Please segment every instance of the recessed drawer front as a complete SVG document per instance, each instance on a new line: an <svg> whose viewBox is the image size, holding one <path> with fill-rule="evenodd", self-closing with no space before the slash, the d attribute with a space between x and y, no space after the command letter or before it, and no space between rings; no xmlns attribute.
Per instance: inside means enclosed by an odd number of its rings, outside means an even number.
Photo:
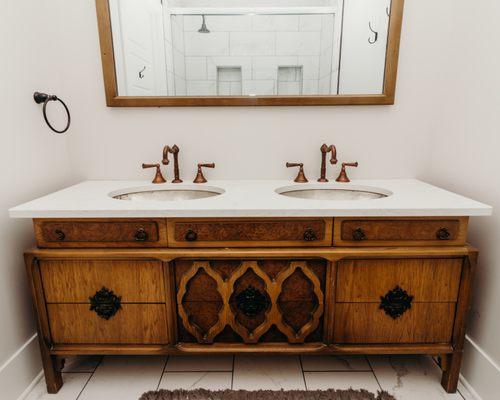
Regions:
<svg viewBox="0 0 500 400"><path fill-rule="evenodd" d="M319 218L303 219L299 218L291 220L248 219L226 220L191 220L173 219L168 221L168 239L170 247L297 247L330 246L332 242L333 219Z"/></svg>
<svg viewBox="0 0 500 400"><path fill-rule="evenodd" d="M158 261L128 261L90 260L51 260L49 261L40 261L40 266L45 296L47 303L89 303L89 298L93 296L104 287L111 291L121 298L122 302L144 303L165 302L165 294L162 263Z"/></svg>
<svg viewBox="0 0 500 400"><path fill-rule="evenodd" d="M461 217L454 218L439 218L411 219L407 218L393 219L374 218L366 219L338 218L335 222L334 244L338 246L399 246L403 245L412 246L435 245L460 245L465 244L468 218Z"/></svg>
<svg viewBox="0 0 500 400"><path fill-rule="evenodd" d="M122 304L121 308L114 316L107 320L97 315L94 311L90 310L88 304L48 304L47 307L52 341L57 344L168 344L166 320L166 304Z"/></svg>
<svg viewBox="0 0 500 400"><path fill-rule="evenodd" d="M342 261L338 264L336 298L336 302L380 302L380 298L396 287L400 287L413 296L413 302L453 302L457 300L462 268L462 259L372 259L370 260L352 260Z"/></svg>
<svg viewBox="0 0 500 400"><path fill-rule="evenodd" d="M41 247L63 248L80 247L167 247L166 232L166 222L160 219L158 220L56 220L35 220L35 230L38 246Z"/></svg>
<svg viewBox="0 0 500 400"><path fill-rule="evenodd" d="M447 343L451 342L456 303L417 303L412 305L411 309L398 318L394 319L386 314L376 303L337 303L335 311L334 343L359 344L369 344L440 343Z"/></svg>

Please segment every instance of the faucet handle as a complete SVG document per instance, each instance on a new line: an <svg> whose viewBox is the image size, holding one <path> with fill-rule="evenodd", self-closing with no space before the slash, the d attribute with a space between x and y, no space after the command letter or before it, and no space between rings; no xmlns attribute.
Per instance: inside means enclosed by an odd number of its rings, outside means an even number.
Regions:
<svg viewBox="0 0 500 400"><path fill-rule="evenodd" d="M159 163L155 164L147 164L143 163L142 166L143 169L156 168L156 174L152 182L154 184L158 184L165 183L166 181L162 174L161 170L160 165Z"/></svg>
<svg viewBox="0 0 500 400"><path fill-rule="evenodd" d="M350 180L347 175L346 171L346 167L358 167L358 162L353 162L355 163L342 163L342 168L340 173L337 179L336 178L336 182L346 183L350 182Z"/></svg>
<svg viewBox="0 0 500 400"><path fill-rule="evenodd" d="M286 165L287 168L295 167L299 167L299 171L297 176L295 180L294 181L298 183L307 183L308 181L306 177L304 172L303 163L293 163L287 162Z"/></svg>
<svg viewBox="0 0 500 400"><path fill-rule="evenodd" d="M197 174L197 175L193 182L198 184L199 183L206 183L207 181L203 174L202 168L215 168L215 163L211 163L201 164L200 163L196 166L198 167Z"/></svg>

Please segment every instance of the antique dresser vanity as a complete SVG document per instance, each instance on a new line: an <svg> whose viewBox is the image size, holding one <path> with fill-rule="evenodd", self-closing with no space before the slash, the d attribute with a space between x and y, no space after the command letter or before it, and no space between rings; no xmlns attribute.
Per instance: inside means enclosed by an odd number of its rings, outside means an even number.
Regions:
<svg viewBox="0 0 500 400"><path fill-rule="evenodd" d="M62 385L61 374L62 359L66 356L88 354L209 354L220 353L353 354L439 354L443 371L442 385L449 393L456 390L477 251L466 243L468 215L490 215L490 207L417 181L395 181L340 184L293 184L278 181L218 182L199 185L180 184L142 185L128 182L86 182L10 210L13 217L33 218L37 247L26 253L26 264L37 316L41 350L48 390L56 393ZM278 196L279 191L323 188L367 191L382 186L388 197L366 200L329 202ZM196 200L172 201L120 200L121 193L153 191L217 191L218 196Z"/></svg>

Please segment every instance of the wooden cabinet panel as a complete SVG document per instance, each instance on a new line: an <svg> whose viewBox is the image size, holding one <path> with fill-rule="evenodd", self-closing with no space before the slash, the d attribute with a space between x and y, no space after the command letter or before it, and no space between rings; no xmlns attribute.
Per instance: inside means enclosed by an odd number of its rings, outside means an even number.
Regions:
<svg viewBox="0 0 500 400"><path fill-rule="evenodd" d="M200 219L191 220L179 219L172 219L168 221L168 239L171 247L296 247L331 246L332 240L333 220L328 218L312 218L308 219L296 218L292 220L278 219L255 219L246 219L206 220Z"/></svg>
<svg viewBox="0 0 500 400"><path fill-rule="evenodd" d="M163 344L168 342L166 320L166 304L122 304L122 308L112 317L108 321L100 317L94 312L90 310L88 304L48 304L47 308L52 339L55 344Z"/></svg>
<svg viewBox="0 0 500 400"><path fill-rule="evenodd" d="M453 245L465 244L468 218L464 217L452 217L448 218L392 218L388 219L382 218L362 218L358 219L348 218L339 218L335 220L334 241L335 246L394 246Z"/></svg>
<svg viewBox="0 0 500 400"><path fill-rule="evenodd" d="M46 301L50 303L89 302L89 298L103 287L113 291L124 302L148 303L165 301L165 293L162 264L158 261L110 260L45 260L40 262L40 266Z"/></svg>
<svg viewBox="0 0 500 400"><path fill-rule="evenodd" d="M377 303L337 303L335 314L334 343L369 344L381 343L388 344L419 343L449 343L452 337L453 323L455 315L455 303L416 303L399 318L393 319L382 310Z"/></svg>
<svg viewBox="0 0 500 400"><path fill-rule="evenodd" d="M412 296L414 302L453 302L457 301L463 259L372 259L370 260L347 260L339 262L337 276L336 302L380 302L380 298L388 292L398 286L405 290Z"/></svg>
<svg viewBox="0 0 500 400"><path fill-rule="evenodd" d="M85 247L93 248L112 247L167 247L166 228L166 220L158 219L90 219L80 220L35 220L34 225L37 242L39 247L58 248Z"/></svg>

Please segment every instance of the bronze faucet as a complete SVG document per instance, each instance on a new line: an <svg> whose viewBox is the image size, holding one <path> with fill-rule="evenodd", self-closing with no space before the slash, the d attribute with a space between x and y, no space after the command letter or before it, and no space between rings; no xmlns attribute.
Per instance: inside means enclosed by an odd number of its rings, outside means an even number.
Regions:
<svg viewBox="0 0 500 400"><path fill-rule="evenodd" d="M337 179L336 178L336 182L346 183L350 182L350 180L347 175L346 172L346 167L358 167L358 162L354 162L356 163L342 163L342 168L340 173Z"/></svg>
<svg viewBox="0 0 500 400"><path fill-rule="evenodd" d="M304 172L303 163L291 163L287 162L286 165L287 168L294 167L299 167L299 171L297 176L294 182L301 183L307 183L308 181L306 177Z"/></svg>
<svg viewBox="0 0 500 400"><path fill-rule="evenodd" d="M161 171L160 164L147 164L143 163L142 166L143 169L154 168L156 168L156 174L152 182L154 184L161 184L166 182L165 178L163 176Z"/></svg>
<svg viewBox="0 0 500 400"><path fill-rule="evenodd" d="M331 165L337 164L338 160L337 159L337 151L335 146L333 145L328 146L325 144L323 144L320 149L322 154L321 169L320 177L317 182L328 182L328 179L326 179L326 155L331 151L331 155L330 164L333 164Z"/></svg>
<svg viewBox="0 0 500 400"><path fill-rule="evenodd" d="M197 175L193 182L197 184L202 183L206 183L207 181L203 174L202 169L203 167L208 168L215 168L215 163L210 163L208 164L199 164L197 165L198 169L197 171Z"/></svg>
<svg viewBox="0 0 500 400"><path fill-rule="evenodd" d="M165 146L163 150L163 157L162 164L164 165L168 165L169 163L168 154L170 153L173 155L174 159L174 179L171 183L182 183L182 180L180 178L178 155L180 150L178 146L174 144L173 148L169 146Z"/></svg>

